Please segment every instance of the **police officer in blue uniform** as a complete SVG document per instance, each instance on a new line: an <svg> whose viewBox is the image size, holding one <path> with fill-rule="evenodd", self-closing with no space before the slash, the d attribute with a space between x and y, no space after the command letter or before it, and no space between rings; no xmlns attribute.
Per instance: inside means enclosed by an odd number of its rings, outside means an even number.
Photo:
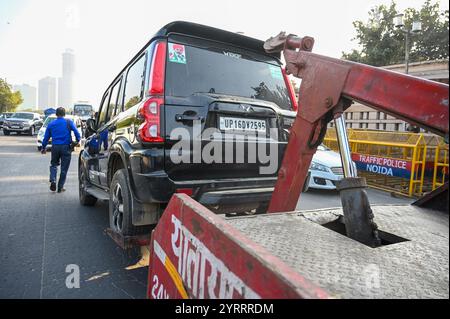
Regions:
<svg viewBox="0 0 450 319"><path fill-rule="evenodd" d="M80 134L72 120L64 118L65 114L65 110L62 106L56 109L56 119L48 124L42 144L42 154L46 154L46 147L51 136L52 140L51 158L50 175L50 191L56 191L56 186L57 168L61 163L61 168L57 191L59 193L65 191L64 186L71 159L72 143L72 137L71 133L73 130L76 140L74 143L78 144L80 140Z"/></svg>

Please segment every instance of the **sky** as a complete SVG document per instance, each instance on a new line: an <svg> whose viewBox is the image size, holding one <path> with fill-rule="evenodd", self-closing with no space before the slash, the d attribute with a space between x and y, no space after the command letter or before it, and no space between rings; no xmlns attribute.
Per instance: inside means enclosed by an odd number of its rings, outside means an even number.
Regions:
<svg viewBox="0 0 450 319"><path fill-rule="evenodd" d="M366 20L370 9L379 4L389 4L391 0L285 0L281 1L251 0L172 0L168 1L134 0L0 0L0 78L6 78L9 84L19 84L26 83L37 87L38 80L46 76L60 77L62 72L62 53L67 47L74 50L76 62L75 87L75 100L91 101L96 107L105 89L116 75L143 45L163 26L171 21L182 20L205 24L230 31L239 32L263 40L284 31L302 36L309 35L315 38L314 52L338 58L343 52L357 47L357 43L350 40L356 35L352 23L356 20ZM425 0L396 0L397 7L401 10L411 7L420 8ZM439 0L441 9L448 9L448 2Z"/></svg>

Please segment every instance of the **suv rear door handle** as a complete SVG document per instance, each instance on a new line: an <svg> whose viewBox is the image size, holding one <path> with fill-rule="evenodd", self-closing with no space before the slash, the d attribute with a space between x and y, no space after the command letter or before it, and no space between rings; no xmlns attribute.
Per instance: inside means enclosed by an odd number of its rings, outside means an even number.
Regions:
<svg viewBox="0 0 450 319"><path fill-rule="evenodd" d="M185 121L204 121L204 117L200 116L196 116L181 114L176 114L175 116L175 120L178 121L184 122Z"/></svg>

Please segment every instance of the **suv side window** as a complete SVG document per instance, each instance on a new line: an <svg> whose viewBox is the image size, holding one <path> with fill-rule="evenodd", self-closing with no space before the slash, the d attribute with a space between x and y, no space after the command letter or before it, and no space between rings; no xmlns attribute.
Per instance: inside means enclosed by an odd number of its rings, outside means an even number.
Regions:
<svg viewBox="0 0 450 319"><path fill-rule="evenodd" d="M101 106L99 110L98 120L97 123L97 127L99 128L105 124L106 122L105 120L107 111L107 107L109 99L109 91L104 95L103 100Z"/></svg>
<svg viewBox="0 0 450 319"><path fill-rule="evenodd" d="M124 105L125 111L141 101L143 97L143 91L145 64L145 55L143 55L129 68L125 82Z"/></svg>
<svg viewBox="0 0 450 319"><path fill-rule="evenodd" d="M115 109L116 109L118 99L118 95L121 83L121 80L119 80L113 87L111 93L108 108L106 115L105 122L106 123L111 119Z"/></svg>

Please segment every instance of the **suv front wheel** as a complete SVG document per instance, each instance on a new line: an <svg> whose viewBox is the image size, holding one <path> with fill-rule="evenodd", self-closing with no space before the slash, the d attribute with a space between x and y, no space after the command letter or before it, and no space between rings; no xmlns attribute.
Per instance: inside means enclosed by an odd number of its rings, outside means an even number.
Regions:
<svg viewBox="0 0 450 319"><path fill-rule="evenodd" d="M118 169L115 173L112 179L110 187L109 214L110 224L110 228L114 231L122 235L127 236L137 235L142 233L144 227L137 227L132 224L132 200L128 182L127 174L125 169Z"/></svg>

